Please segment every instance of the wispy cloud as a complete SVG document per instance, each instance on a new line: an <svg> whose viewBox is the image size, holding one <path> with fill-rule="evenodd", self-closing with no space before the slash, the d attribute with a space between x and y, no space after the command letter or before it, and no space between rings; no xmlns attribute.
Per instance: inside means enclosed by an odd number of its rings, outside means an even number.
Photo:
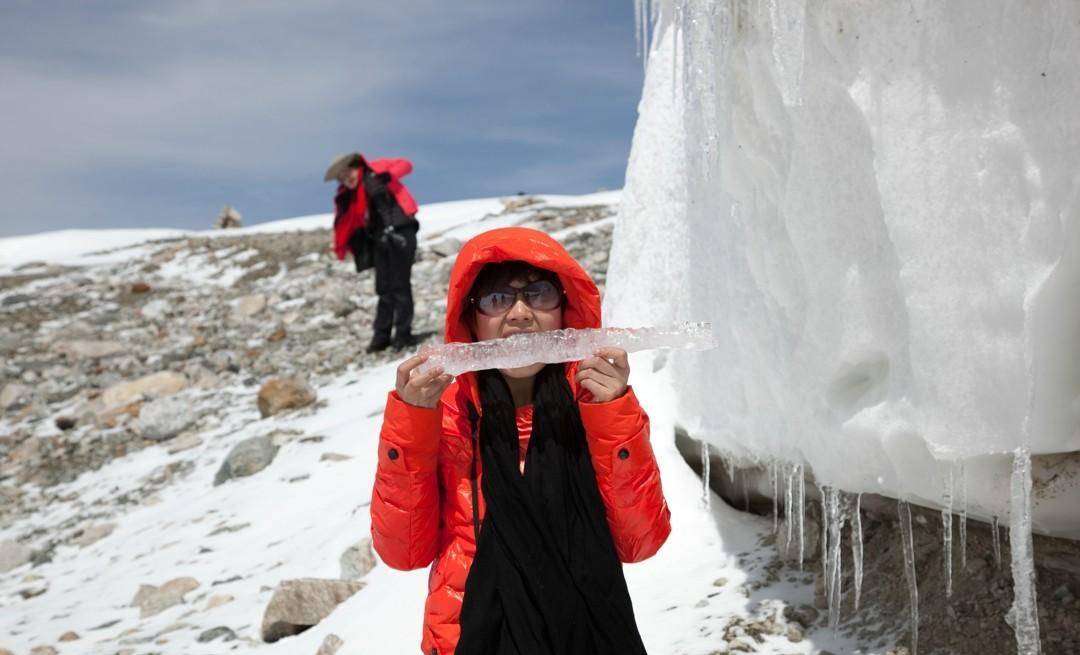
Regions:
<svg viewBox="0 0 1080 655"><path fill-rule="evenodd" d="M206 0L103 3L15 1L0 8L0 208L0 235L69 227L154 225L207 226L222 203L236 204L250 219L262 220L326 209L330 189L320 184L322 169L334 154L357 148L373 154L410 156L418 163L411 185L423 202L544 187L548 191L576 192L620 184L640 86L640 65L633 56L632 7L624 0L595 2L475 0L460 3L402 0L393 3L267 0L227 2Z"/></svg>

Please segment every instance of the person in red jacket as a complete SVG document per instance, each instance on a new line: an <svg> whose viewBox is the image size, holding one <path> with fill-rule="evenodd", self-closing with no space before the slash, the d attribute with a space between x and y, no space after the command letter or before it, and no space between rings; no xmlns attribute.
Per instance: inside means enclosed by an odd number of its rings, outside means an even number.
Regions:
<svg viewBox="0 0 1080 655"><path fill-rule="evenodd" d="M454 379L439 369L418 373L425 356L409 357L397 370L396 388L389 394L378 446L378 461L371 505L373 547L388 566L406 571L431 565L421 644L423 655L644 654L620 563L645 560L659 549L670 533L670 516L650 442L649 420L628 384L629 366L625 350L605 349L580 362L465 373ZM452 271L448 293L445 335L446 342L467 342L562 328L597 328L601 323L599 291L590 277L557 242L542 232L524 228L502 228L478 235L463 246Z"/></svg>
<svg viewBox="0 0 1080 655"><path fill-rule="evenodd" d="M334 246L338 258L343 260L347 252L352 251L357 272L374 266L376 292L379 297L373 327L373 337L368 347L368 353L384 350L392 345L398 349L415 345L417 340L412 333L413 305L411 286L411 268L415 258L419 225L415 217L418 209L415 201L400 180L412 171L412 163L405 159L381 159L368 162L359 152L336 158L327 171L324 180L336 180L340 183L335 196Z"/></svg>

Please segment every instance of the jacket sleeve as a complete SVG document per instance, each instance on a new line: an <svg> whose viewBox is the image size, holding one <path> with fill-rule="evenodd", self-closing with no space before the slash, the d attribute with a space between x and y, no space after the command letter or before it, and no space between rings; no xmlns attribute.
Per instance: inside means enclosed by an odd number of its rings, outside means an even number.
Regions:
<svg viewBox="0 0 1080 655"><path fill-rule="evenodd" d="M663 494L659 471L650 443L649 418L639 404L631 388L621 397L606 403L578 403L608 522L620 560L624 562L637 562L651 557L665 542L670 532L670 513Z"/></svg>
<svg viewBox="0 0 1080 655"><path fill-rule="evenodd" d="M412 172L413 166L410 160L406 159L389 159L384 160L386 167L386 171L390 173L394 179L399 179L406 176Z"/></svg>
<svg viewBox="0 0 1080 655"><path fill-rule="evenodd" d="M406 404L394 391L389 394L378 446L378 460L371 503L371 530L374 549L385 563L395 569L408 570L421 568L431 563L436 555L438 531L439 495L437 473L437 459L442 419L442 404L433 410Z"/></svg>

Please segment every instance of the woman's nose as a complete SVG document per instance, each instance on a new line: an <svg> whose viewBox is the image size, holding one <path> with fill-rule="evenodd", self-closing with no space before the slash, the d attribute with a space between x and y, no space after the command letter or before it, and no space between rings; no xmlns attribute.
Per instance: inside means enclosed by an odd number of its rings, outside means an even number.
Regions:
<svg viewBox="0 0 1080 655"><path fill-rule="evenodd" d="M507 314L507 320L513 324L529 323L534 319L531 311L523 299L518 298Z"/></svg>

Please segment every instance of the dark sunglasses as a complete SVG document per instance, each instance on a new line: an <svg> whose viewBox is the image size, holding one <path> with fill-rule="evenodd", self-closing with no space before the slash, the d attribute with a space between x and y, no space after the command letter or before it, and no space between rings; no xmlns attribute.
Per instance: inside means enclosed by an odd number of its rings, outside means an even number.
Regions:
<svg viewBox="0 0 1080 655"><path fill-rule="evenodd" d="M469 300L477 309L482 314L493 317L500 316L508 312L521 297L530 309L544 311L552 310L562 305L564 292L553 283L546 280L541 280L529 284L520 290L510 287L494 290Z"/></svg>

